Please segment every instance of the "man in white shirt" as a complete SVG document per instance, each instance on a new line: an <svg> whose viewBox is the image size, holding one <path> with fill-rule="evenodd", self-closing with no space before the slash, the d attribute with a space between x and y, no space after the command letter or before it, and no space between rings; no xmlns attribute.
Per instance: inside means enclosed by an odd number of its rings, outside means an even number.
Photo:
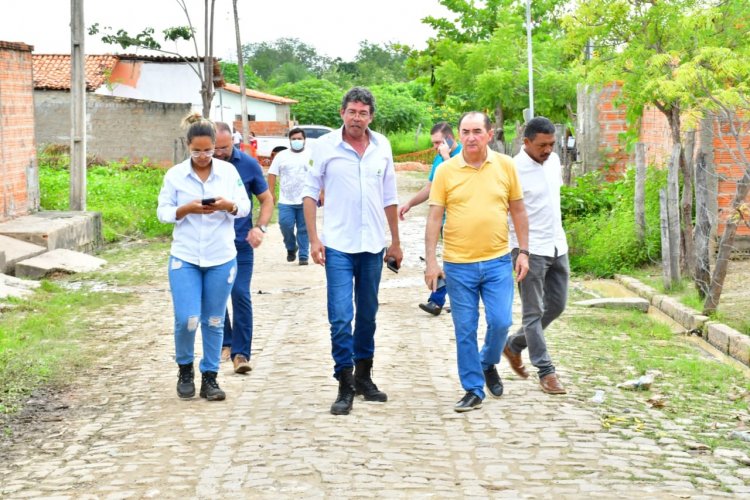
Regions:
<svg viewBox="0 0 750 500"><path fill-rule="evenodd" d="M529 260L529 270L525 279L518 284L522 303L522 327L509 337L503 352L515 373L524 379L529 376L521 358L521 352L528 346L530 362L537 368L542 390L549 394L562 394L567 393L557 375L546 345L544 331L564 310L566 306L569 274L568 247L562 223L560 200L560 189L562 185L562 175L559 157L553 151L555 140L555 128L551 121L543 117L536 117L529 121L524 131L524 147L514 158L519 178L523 187L523 199L528 216ZM511 244L514 260L518 254L518 244L511 220Z"/></svg>
<svg viewBox="0 0 750 500"><path fill-rule="evenodd" d="M286 258L287 262L293 262L296 258L299 249L299 265L308 265L309 240L304 217L302 194L307 172L310 167L310 149L305 147L306 138L304 130L299 128L293 128L288 135L291 149L281 151L274 158L268 172L268 181L269 189L273 196L274 204L278 201L278 220L287 254ZM279 196L277 201L275 194L276 177L280 177Z"/></svg>
<svg viewBox="0 0 750 500"><path fill-rule="evenodd" d="M303 194L305 219L310 239L313 262L326 266L328 317L330 325L335 378L339 381L338 397L331 407L331 413L337 415L350 414L355 393L363 395L365 400L385 402L388 396L378 389L371 379L379 284L384 261L391 260L396 268L400 266L402 258L398 228L398 199L391 146L386 138L368 128L375 114L375 101L369 90L354 86L343 98L340 115L344 123L343 127L323 136L316 142ZM325 191L324 226L322 238L318 237L316 226L317 203L321 191ZM391 242L386 251L385 227L386 219L390 230ZM356 321L352 329L355 306Z"/></svg>

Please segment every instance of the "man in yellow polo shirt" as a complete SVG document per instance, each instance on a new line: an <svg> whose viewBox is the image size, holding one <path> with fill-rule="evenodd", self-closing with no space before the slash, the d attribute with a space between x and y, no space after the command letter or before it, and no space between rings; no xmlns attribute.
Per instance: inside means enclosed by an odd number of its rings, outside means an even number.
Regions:
<svg viewBox="0 0 750 500"><path fill-rule="evenodd" d="M439 276L444 276L450 296L457 348L458 372L465 395L453 408L457 413L481 408L485 383L493 397L501 397L504 387L495 366L499 361L512 322L513 282L513 268L508 241L508 212L513 220L520 248L515 268L517 281L522 281L528 270L528 220L523 201L523 192L511 158L487 148L494 134L488 116L480 112L468 112L459 119L459 134L463 149L462 153L446 161L437 171L431 187L429 202L430 206L425 235L425 250L426 260L425 281L429 289L435 291ZM480 296L484 304L487 329L482 350L478 350L477 334ZM444 212L448 212L443 232L444 248L444 272L439 266L436 255L436 248Z"/></svg>

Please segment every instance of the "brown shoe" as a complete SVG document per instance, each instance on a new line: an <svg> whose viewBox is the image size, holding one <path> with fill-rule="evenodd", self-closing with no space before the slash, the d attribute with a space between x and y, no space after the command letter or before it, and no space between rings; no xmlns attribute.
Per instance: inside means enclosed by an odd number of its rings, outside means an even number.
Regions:
<svg viewBox="0 0 750 500"><path fill-rule="evenodd" d="M567 392L557 377L556 373L550 373L539 380L541 387L544 393L551 394L566 394Z"/></svg>
<svg viewBox="0 0 750 500"><path fill-rule="evenodd" d="M223 362L229 361L231 357L231 347L227 346L223 346L221 352L221 356L220 361Z"/></svg>
<svg viewBox="0 0 750 500"><path fill-rule="evenodd" d="M244 355L238 354L234 357L233 363L235 373L242 374L246 373L252 370L252 366L248 360Z"/></svg>
<svg viewBox="0 0 750 500"><path fill-rule="evenodd" d="M509 362L512 369L518 376L524 379L528 378L529 374L526 368L523 363L522 359L521 354L513 353L510 349L507 344L504 348L503 353L506 358Z"/></svg>

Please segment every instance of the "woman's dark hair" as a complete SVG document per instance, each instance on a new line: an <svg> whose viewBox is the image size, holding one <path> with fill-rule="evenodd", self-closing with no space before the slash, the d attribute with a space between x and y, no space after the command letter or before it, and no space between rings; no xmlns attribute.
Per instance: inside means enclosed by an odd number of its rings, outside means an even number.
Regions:
<svg viewBox="0 0 750 500"><path fill-rule="evenodd" d="M192 142L193 138L198 137L210 137L211 141L215 143L216 131L214 124L210 120L203 118L201 114L197 113L192 113L183 119L182 124L187 130L187 139L188 143Z"/></svg>
<svg viewBox="0 0 750 500"><path fill-rule="evenodd" d="M359 102L369 106L371 115L375 115L375 99L371 92L367 88L361 87L354 87L345 94L342 100L342 104L341 109L344 110L350 102Z"/></svg>

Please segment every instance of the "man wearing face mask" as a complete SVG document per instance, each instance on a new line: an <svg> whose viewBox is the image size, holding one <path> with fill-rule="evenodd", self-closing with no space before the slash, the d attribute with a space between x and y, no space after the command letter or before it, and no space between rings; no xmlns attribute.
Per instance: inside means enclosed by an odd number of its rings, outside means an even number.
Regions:
<svg viewBox="0 0 750 500"><path fill-rule="evenodd" d="M291 149L282 151L276 155L268 172L268 179L269 189L273 196L274 205L278 200L278 210L279 223L287 253L287 262L293 262L296 258L299 250L299 266L308 265L309 247L309 239L304 217L302 193L311 158L309 149L305 147L306 138L304 130L294 127L288 134ZM278 199L275 190L277 177L281 177L280 182Z"/></svg>

